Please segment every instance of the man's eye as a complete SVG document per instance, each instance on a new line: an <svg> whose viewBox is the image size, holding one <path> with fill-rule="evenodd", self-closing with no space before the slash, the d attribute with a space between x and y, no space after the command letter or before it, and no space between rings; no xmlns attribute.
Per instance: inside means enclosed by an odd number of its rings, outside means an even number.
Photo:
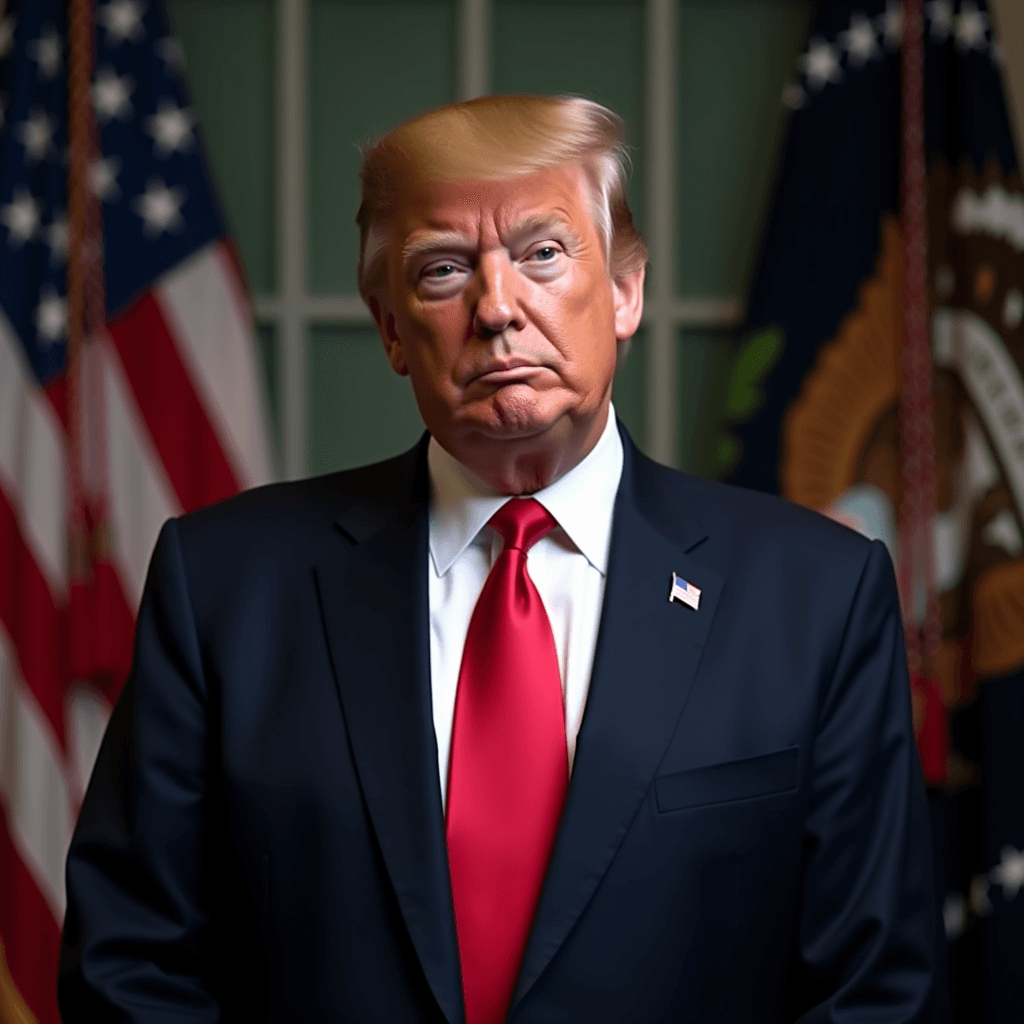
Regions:
<svg viewBox="0 0 1024 1024"><path fill-rule="evenodd" d="M549 262L555 258L558 253L558 249L553 246L545 246L533 252L532 256L540 257L540 262Z"/></svg>
<svg viewBox="0 0 1024 1024"><path fill-rule="evenodd" d="M437 280L451 276L451 272L455 271L455 266L451 264L442 264L430 268L426 270L424 276Z"/></svg>

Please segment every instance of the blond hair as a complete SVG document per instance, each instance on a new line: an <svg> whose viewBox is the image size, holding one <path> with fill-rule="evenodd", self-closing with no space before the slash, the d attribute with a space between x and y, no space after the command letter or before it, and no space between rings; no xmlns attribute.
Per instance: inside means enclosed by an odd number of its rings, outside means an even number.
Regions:
<svg viewBox="0 0 1024 1024"><path fill-rule="evenodd" d="M386 272L387 223L410 183L462 180L502 180L551 167L580 163L590 190L592 219L604 248L605 266L614 280L643 268L649 259L646 243L634 224L625 194L629 160L622 119L608 108L583 97L506 95L484 97L431 109L401 124L362 147L362 197L356 220L360 229L359 290L365 301L383 285Z"/></svg>

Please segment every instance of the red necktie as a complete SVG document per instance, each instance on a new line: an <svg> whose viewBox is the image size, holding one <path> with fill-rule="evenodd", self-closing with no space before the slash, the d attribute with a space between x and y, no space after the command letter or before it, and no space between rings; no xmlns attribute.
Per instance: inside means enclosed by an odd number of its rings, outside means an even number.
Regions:
<svg viewBox="0 0 1024 1024"><path fill-rule="evenodd" d="M568 769L561 682L553 634L542 600L527 571L526 551L558 524L534 499L512 499L489 520L505 543L488 576L470 620L457 688L450 759L447 811L447 842L464 991L467 1024L499 1024L505 1020L539 898L568 786Z"/></svg>

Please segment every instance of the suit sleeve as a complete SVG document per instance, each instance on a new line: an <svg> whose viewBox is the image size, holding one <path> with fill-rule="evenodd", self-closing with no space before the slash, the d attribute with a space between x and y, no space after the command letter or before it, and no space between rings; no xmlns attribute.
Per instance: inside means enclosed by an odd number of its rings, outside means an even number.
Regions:
<svg viewBox="0 0 1024 1024"><path fill-rule="evenodd" d="M58 1000L64 1024L105 1021L215 1022L221 1018L218 1006L204 985L202 943L208 916L199 899L205 829L208 759L208 696L176 522L170 521L162 529L151 563L138 619L133 669L109 722L71 843L66 869L67 900L58 979Z"/></svg>
<svg viewBox="0 0 1024 1024"><path fill-rule="evenodd" d="M934 918L930 830L924 784L913 735L908 677L898 596L891 563L884 545L875 541L866 560L845 627L834 670L822 695L811 769L812 791L805 829L803 888L798 927L799 954L806 976L800 988L806 996L796 1008L801 1023L900 1024L929 1021L934 953Z"/></svg>

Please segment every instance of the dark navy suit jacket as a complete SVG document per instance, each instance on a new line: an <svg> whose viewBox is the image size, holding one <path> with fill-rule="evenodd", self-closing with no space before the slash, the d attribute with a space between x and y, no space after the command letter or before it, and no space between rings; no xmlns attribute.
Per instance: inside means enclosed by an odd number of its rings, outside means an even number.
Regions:
<svg viewBox="0 0 1024 1024"><path fill-rule="evenodd" d="M625 450L595 662L567 801L509 1015L511 1022L905 1022L925 1020L932 959L932 902L925 794L913 742L904 649L892 566L884 546L779 499L709 483L659 466L637 452L623 430ZM428 488L425 439L414 451L376 466L255 490L165 525L156 548L138 621L134 668L107 730L70 849L59 994L64 1022L464 1022L430 696L427 586ZM698 611L668 599L673 571L702 590Z"/></svg>

